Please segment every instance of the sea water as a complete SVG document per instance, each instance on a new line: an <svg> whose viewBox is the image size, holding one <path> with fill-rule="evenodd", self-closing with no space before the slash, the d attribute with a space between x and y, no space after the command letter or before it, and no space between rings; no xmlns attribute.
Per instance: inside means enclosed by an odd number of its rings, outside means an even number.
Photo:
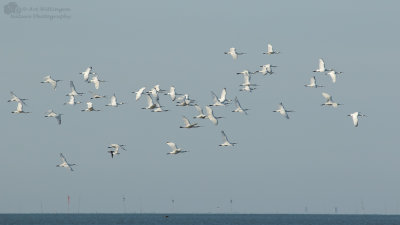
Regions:
<svg viewBox="0 0 400 225"><path fill-rule="evenodd" d="M270 214L0 214L0 224L14 224L23 225L27 224L48 225L62 224L63 225L86 225L109 224L124 224L147 225L239 225L400 225L400 216L384 215L288 215L280 214L276 215Z"/></svg>

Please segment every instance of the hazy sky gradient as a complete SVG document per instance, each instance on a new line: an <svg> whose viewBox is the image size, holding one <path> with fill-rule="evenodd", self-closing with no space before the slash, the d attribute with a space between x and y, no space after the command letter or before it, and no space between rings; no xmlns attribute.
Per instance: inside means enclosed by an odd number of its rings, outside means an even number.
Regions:
<svg viewBox="0 0 400 225"><path fill-rule="evenodd" d="M398 68L400 5L397 1L250 1L203 1L199 2L177 1L15 1L19 6L71 8L70 19L57 20L37 19L16 19L1 13L0 71L1 103L0 117L3 155L0 159L0 212L41 212L41 203L45 212L67 212L67 195L71 195L71 212L123 212L122 196L126 196L127 212L230 212L229 200L233 198L233 211L244 213L302 213L307 205L309 213L332 213L335 206L342 213L400 213L400 195L398 133L399 117ZM178 93L187 93L202 106L212 103L210 91L218 93L226 86L229 100L237 95L243 107L251 109L248 116L232 113L233 106L215 108L216 115L225 117L217 127L204 120L199 121L201 128L189 130L177 128L182 125L181 115L192 118L197 113L194 108L176 108L167 96L160 96L160 102L171 112L153 113L143 110L145 99L135 102L133 92L144 86L149 88L158 83L164 90L174 84ZM94 107L103 111L95 113L80 112L86 105L64 106L69 90L69 80L73 80L78 91L86 93L90 90L110 96L115 93L119 100L129 103L117 108L106 108L109 99L94 100ZM267 62L278 66L272 76L254 75L251 81L259 85L253 93L239 92L242 76L234 74L245 69L254 71ZM344 72L334 85L325 74L310 72L317 68L319 58L324 58L327 66ZM93 84L86 84L79 73L91 65L101 78L107 81L96 91ZM26 115L13 115L16 103L7 103L10 90L29 101L24 109L33 113ZM128 149L112 160L105 147L112 143L126 144ZM320 107L323 102L322 91L330 93L337 102L345 104L336 109ZM61 151L71 163L79 164L72 173L63 168L56 168ZM170 150L165 141L172 141L191 152L175 156L165 155ZM287 108L295 111L289 121L273 111L281 100ZM47 84L41 84L42 77L48 75L63 80L55 92ZM63 114L63 124L59 127L53 118L47 119L43 114L50 108ZM357 110L369 116L360 120L359 128L354 128L348 115ZM233 148L220 148L222 128L237 146ZM247 53L235 61L224 54L231 46ZM304 88L314 74L324 89ZM268 42L282 54L269 56L262 54ZM85 103L90 96L86 95L77 99Z"/></svg>

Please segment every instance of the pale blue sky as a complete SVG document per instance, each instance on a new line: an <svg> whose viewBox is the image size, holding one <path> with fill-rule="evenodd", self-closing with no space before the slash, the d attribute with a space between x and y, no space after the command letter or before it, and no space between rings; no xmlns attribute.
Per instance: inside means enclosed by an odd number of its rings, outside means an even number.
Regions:
<svg viewBox="0 0 400 225"><path fill-rule="evenodd" d="M40 212L42 203L44 212L67 212L66 196L71 195L71 212L123 212L122 196L126 196L127 212L230 212L229 200L233 198L233 211L244 213L302 213L307 205L309 213L331 213L336 206L343 213L361 213L362 201L367 213L400 213L400 181L398 177L400 153L397 144L400 107L398 101L398 69L400 6L397 1L333 1L329 2L313 1L203 1L199 2L167 1L14 1L21 7L55 7L70 8L67 19L50 21L46 19L15 19L1 12L0 79L2 105L0 114L3 155L0 159L0 212ZM157 114L142 110L145 100L135 101L132 92L143 86L150 87L159 83L164 90L175 84L178 93L187 93L201 105L211 104L210 90L219 94L224 86L228 89L228 98L238 97L244 107L251 109L248 116L232 113L233 106L215 108L215 114L225 117L217 127L206 121L199 121L201 128L190 130L179 129L182 114L190 118L197 113L194 108L177 108L165 95L159 100L170 112ZM68 81L73 80L77 89L82 92L95 91L93 85L84 83L79 72L92 65L100 77L108 82L101 85L99 93L109 95L116 93L119 100L129 103L115 109L106 108L107 100L95 100L93 105L103 111L96 113L81 113L85 105L63 106L69 89ZM251 80L260 86L252 93L238 92L243 79L234 73L247 69L253 71L266 62L278 66L272 76L255 75ZM328 66L344 72L335 85L325 75L312 73L322 56ZM12 115L15 103L7 103L10 90L29 100L24 110L33 112L28 115ZM127 144L128 151L113 159L105 152L110 143ZM323 108L322 90L332 94L335 101L345 104L337 109ZM70 162L79 164L73 173L57 167L60 152L64 153ZM231 150L218 147L221 129L225 130L231 140L239 144ZM63 81L55 92L47 85L39 84L47 73ZM172 141L191 152L175 156L165 155L170 150L165 141ZM273 112L280 101L295 111L288 120ZM51 108L65 115L61 127L52 119L43 118L45 112ZM354 128L346 115L358 110L369 116L360 120L360 127ZM222 53L231 47L247 53L235 61ZM314 74L325 89L310 89L303 87ZM282 54L270 56L263 55L268 41ZM90 96L86 95L78 100L86 102ZM10 1L1 1L3 7ZM173 209L171 199L176 200Z"/></svg>

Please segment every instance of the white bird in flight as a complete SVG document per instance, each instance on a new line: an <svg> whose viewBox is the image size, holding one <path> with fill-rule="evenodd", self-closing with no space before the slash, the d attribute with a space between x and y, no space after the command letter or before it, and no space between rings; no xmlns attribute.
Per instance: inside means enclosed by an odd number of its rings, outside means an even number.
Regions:
<svg viewBox="0 0 400 225"><path fill-rule="evenodd" d="M135 93L136 94L135 99L137 102L139 100L143 93L146 88L147 87L144 87L140 88L138 91L134 92L131 93Z"/></svg>
<svg viewBox="0 0 400 225"><path fill-rule="evenodd" d="M99 89L100 82L107 82L104 80L100 80L97 75L95 76L93 76L90 81L90 83L93 83L94 84L96 89Z"/></svg>
<svg viewBox="0 0 400 225"><path fill-rule="evenodd" d="M101 95L94 93L91 91L88 92L92 93L92 97L89 99L93 99L106 98L106 96L105 95Z"/></svg>
<svg viewBox="0 0 400 225"><path fill-rule="evenodd" d="M164 93L166 90L161 89L159 84L158 84L154 86L154 89L159 93Z"/></svg>
<svg viewBox="0 0 400 225"><path fill-rule="evenodd" d="M220 101L216 94L212 91L211 90L211 94L213 98L213 101L214 103L208 106L225 106L225 104L221 102Z"/></svg>
<svg viewBox="0 0 400 225"><path fill-rule="evenodd" d="M238 57L238 55L242 55L247 53L241 53L237 52L235 48L231 47L233 48L230 48L228 52L224 52L224 54L231 55L234 60L236 60Z"/></svg>
<svg viewBox="0 0 400 225"><path fill-rule="evenodd" d="M203 119L207 118L207 117L204 113L203 115L203 111L202 109L199 105L195 104L194 106L198 112L199 114L196 116L192 118Z"/></svg>
<svg viewBox="0 0 400 225"><path fill-rule="evenodd" d="M85 93L78 93L75 88L73 81L70 81L70 84L71 92L66 95L67 96L75 96L79 95L80 96L84 94Z"/></svg>
<svg viewBox="0 0 400 225"><path fill-rule="evenodd" d="M75 96L73 95L68 96L70 97L69 101L65 103L64 104L64 105L68 104L69 105L74 105L82 103L79 101L75 101Z"/></svg>
<svg viewBox="0 0 400 225"><path fill-rule="evenodd" d="M366 115L362 114L359 112L354 112L354 113L347 115L350 116L352 118L353 124L355 127L358 127L358 117L366 117Z"/></svg>
<svg viewBox="0 0 400 225"><path fill-rule="evenodd" d="M154 88L151 89L151 90L147 92L147 94L151 94L152 97L158 101L159 100L158 91Z"/></svg>
<svg viewBox="0 0 400 225"><path fill-rule="evenodd" d="M207 115L207 117L214 125L218 125L218 119L223 117L215 117L213 113L213 111L209 106L205 106Z"/></svg>
<svg viewBox="0 0 400 225"><path fill-rule="evenodd" d="M245 76L248 76L252 74L254 74L258 71L254 72L250 72L249 70L244 70L241 72L237 72L236 74L240 75L241 74Z"/></svg>
<svg viewBox="0 0 400 225"><path fill-rule="evenodd" d="M281 52L273 50L272 45L268 43L267 46L267 52L262 53L265 54L271 55L274 54L278 54Z"/></svg>
<svg viewBox="0 0 400 225"><path fill-rule="evenodd" d="M192 128L196 128L200 127L196 124L198 123L194 123L192 125L189 120L184 116L182 116L182 119L184 123L184 126L180 126L180 128L188 128L188 129Z"/></svg>
<svg viewBox="0 0 400 225"><path fill-rule="evenodd" d="M295 112L291 110L286 110L285 107L284 107L282 102L278 105L278 109L273 111L274 112L278 112L287 119L289 119L288 111L289 112Z"/></svg>
<svg viewBox="0 0 400 225"><path fill-rule="evenodd" d="M124 149L125 145L119 144L111 144L107 147L110 148L114 149L115 150L110 150L106 152L110 153L112 158L116 155L119 155L120 154L119 151L120 148L126 151L125 147Z"/></svg>
<svg viewBox="0 0 400 225"><path fill-rule="evenodd" d="M175 101L176 97L177 96L182 94L177 94L175 90L175 87L173 86L171 86L169 92L164 94L166 95L170 95L172 101Z"/></svg>
<svg viewBox="0 0 400 225"><path fill-rule="evenodd" d="M15 93L11 91L10 93L11 95L11 99L8 100L8 102L20 102L25 105L27 104L23 101L27 100L29 99L22 99L18 97L14 94Z"/></svg>
<svg viewBox="0 0 400 225"><path fill-rule="evenodd" d="M306 84L303 86L308 87L316 88L320 87L324 87L325 86L321 86L316 84L316 80L315 76L314 76L310 78L310 84Z"/></svg>
<svg viewBox="0 0 400 225"><path fill-rule="evenodd" d="M146 94L147 100L147 107L141 108L144 109L154 109L158 106L157 105L153 103L153 100L149 94Z"/></svg>
<svg viewBox="0 0 400 225"><path fill-rule="evenodd" d="M89 83L89 75L91 74L93 75L97 73L92 72L92 67L88 67L85 71L79 73L83 75L84 82L85 81Z"/></svg>
<svg viewBox="0 0 400 225"><path fill-rule="evenodd" d="M57 84L59 81L63 81L61 80L56 80L52 79L50 75L44 77L42 82L40 83L50 83L54 91L55 89L56 91Z"/></svg>
<svg viewBox="0 0 400 225"><path fill-rule="evenodd" d="M239 86L243 86L244 87L239 90L241 91L245 91L250 92L256 88L251 87L254 86L258 86L255 84L251 84L250 79L251 81L251 76L249 74L245 74L243 77L244 78L244 82Z"/></svg>
<svg viewBox="0 0 400 225"><path fill-rule="evenodd" d="M331 106L335 108L339 107L338 106L338 105L342 105L342 104L335 102L332 100L332 96L327 93L323 92L322 91L322 95L326 100L326 102L320 105L325 106Z"/></svg>
<svg viewBox="0 0 400 225"><path fill-rule="evenodd" d="M318 69L317 69L312 72L322 72L331 71L331 69L327 69L325 68L325 64L322 58L320 58L319 61L319 65Z"/></svg>
<svg viewBox="0 0 400 225"><path fill-rule="evenodd" d="M276 67L278 66L274 66L270 64L267 64L260 66L262 69L258 71L255 72L258 72L264 75L270 74L271 76L274 72L272 71L272 67Z"/></svg>
<svg viewBox="0 0 400 225"><path fill-rule="evenodd" d="M337 75L342 74L342 72L337 72L333 70L330 71L325 74L328 75L329 75L333 83L336 83Z"/></svg>
<svg viewBox="0 0 400 225"><path fill-rule="evenodd" d="M51 109L46 113L45 117L54 117L57 121L60 126L61 124L61 117L63 114L56 113Z"/></svg>
<svg viewBox="0 0 400 225"><path fill-rule="evenodd" d="M63 167L69 169L71 171L73 171L72 166L74 166L77 164L72 164L68 163L66 159L62 153L60 153L60 156L62 163L58 165L55 166L58 167Z"/></svg>
<svg viewBox="0 0 400 225"><path fill-rule="evenodd" d="M224 131L222 129L221 132L223 139L223 143L218 146L233 146L238 143L234 143L230 142L229 141Z"/></svg>
<svg viewBox="0 0 400 225"><path fill-rule="evenodd" d="M245 74L243 77L244 81L241 85L242 86L251 86L252 85L250 81L251 80L251 76L249 74Z"/></svg>
<svg viewBox="0 0 400 225"><path fill-rule="evenodd" d="M166 153L169 154L178 154L180 153L189 152L181 149L182 148L177 148L176 144L172 142L166 142L166 143L172 150L173 151Z"/></svg>
<svg viewBox="0 0 400 225"><path fill-rule="evenodd" d="M184 94L184 95L178 98L177 99L177 105L175 106L190 106L194 105L192 103L196 101L191 99L190 99L188 94Z"/></svg>
<svg viewBox="0 0 400 225"><path fill-rule="evenodd" d="M117 99L115 93L112 97L111 95L110 103L105 106L119 107L117 106L125 104L124 102L117 102Z"/></svg>
<svg viewBox="0 0 400 225"><path fill-rule="evenodd" d="M87 108L80 111L85 111L89 112L94 111L101 111L93 108L93 104L94 103L90 102L85 103L87 104Z"/></svg>
<svg viewBox="0 0 400 225"><path fill-rule="evenodd" d="M247 112L245 112L249 109L243 109L241 106L239 101L237 97L235 97L234 102L235 100L236 109L231 112L236 112L245 113L243 114L247 115Z"/></svg>
<svg viewBox="0 0 400 225"><path fill-rule="evenodd" d="M226 98L227 92L226 88L223 88L221 92L220 99L219 97L218 101L224 104L231 102L231 100L229 100Z"/></svg>
<svg viewBox="0 0 400 225"><path fill-rule="evenodd" d="M14 112L13 110L12 113L17 114L29 113L31 112L27 112L23 111L23 105L22 101L18 101L17 104L17 108Z"/></svg>

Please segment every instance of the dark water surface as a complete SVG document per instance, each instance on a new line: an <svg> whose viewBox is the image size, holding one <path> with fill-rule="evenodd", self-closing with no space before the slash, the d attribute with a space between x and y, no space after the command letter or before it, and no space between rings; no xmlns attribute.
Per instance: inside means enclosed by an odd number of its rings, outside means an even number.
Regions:
<svg viewBox="0 0 400 225"><path fill-rule="evenodd" d="M54 224L72 225L109 224L162 225L162 224L171 225L204 225L256 225L260 224L273 225L400 225L400 216L394 215L291 215L277 214L279 215L269 214L167 214L77 214L0 214L0 224L16 224L20 225L29 224L47 225Z"/></svg>

